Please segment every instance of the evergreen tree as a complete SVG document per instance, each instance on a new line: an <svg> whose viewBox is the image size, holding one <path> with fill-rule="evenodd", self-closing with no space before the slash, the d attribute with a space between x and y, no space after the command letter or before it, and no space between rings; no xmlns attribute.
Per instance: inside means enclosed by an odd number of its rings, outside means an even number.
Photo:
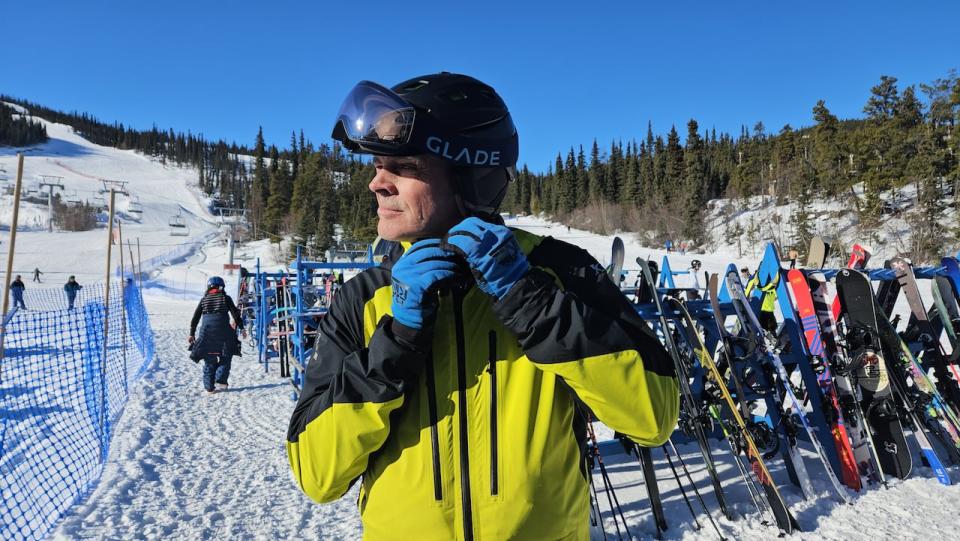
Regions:
<svg viewBox="0 0 960 541"><path fill-rule="evenodd" d="M663 183L663 194L666 200L671 200L678 196L683 184L684 174L684 158L683 149L680 144L679 136L675 126L671 126L666 145L665 172Z"/></svg>
<svg viewBox="0 0 960 541"><path fill-rule="evenodd" d="M254 225L254 237L261 238L257 230L259 226L263 222L266 205L269 195L269 181L265 164L265 145L261 126L258 131L256 138L254 150L254 167L250 201L251 220Z"/></svg>
<svg viewBox="0 0 960 541"><path fill-rule="evenodd" d="M688 130L686 144L683 154L684 166L684 173L682 199L682 215L684 220L682 233L685 238L690 239L698 244L702 241L704 232L702 216L704 206L706 167L703 141L698 133L698 123L692 119L687 123Z"/></svg>
<svg viewBox="0 0 960 541"><path fill-rule="evenodd" d="M273 235L273 240L279 241L278 236L284 233L289 225L287 218L289 212L292 195L292 186L287 173L289 167L279 159L271 165L270 184L270 194L267 204L265 215L264 226L268 235Z"/></svg>
<svg viewBox="0 0 960 541"><path fill-rule="evenodd" d="M842 177L840 173L841 153L838 142L839 121L829 110L826 106L824 100L819 100L813 110L813 116L816 123L813 129L813 147L812 157L807 154L805 145L804 159L810 162L816 172L817 181L829 195L834 195L840 192L842 188Z"/></svg>
<svg viewBox="0 0 960 541"><path fill-rule="evenodd" d="M591 202L597 202L602 198L605 191L605 176L604 165L602 162L597 141L594 139L591 151L591 156L588 177L589 193Z"/></svg>

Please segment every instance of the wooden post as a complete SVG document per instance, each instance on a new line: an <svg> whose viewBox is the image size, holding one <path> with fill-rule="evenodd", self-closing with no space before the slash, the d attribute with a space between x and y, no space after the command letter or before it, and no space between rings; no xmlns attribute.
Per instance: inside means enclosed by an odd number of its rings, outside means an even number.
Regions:
<svg viewBox="0 0 960 541"><path fill-rule="evenodd" d="M4 340L6 331L5 322L9 306L10 286L12 279L12 269L15 247L20 198L22 183L24 156L22 153L18 153L18 165L14 195L14 203L12 219L10 227L10 237L8 251L3 299L2 306L2 314L0 314L0 361L4 358L5 354L4 347Z"/></svg>
<svg viewBox="0 0 960 541"><path fill-rule="evenodd" d="M114 219L115 211L115 190L111 187L110 194L107 245L107 251L105 267L104 323L103 328L103 348L100 366L101 401L99 412L99 425L101 432L101 439L105 428L104 420L106 405L106 373L109 337L110 295L110 286ZM103 448L101 447L100 460L104 461Z"/></svg>

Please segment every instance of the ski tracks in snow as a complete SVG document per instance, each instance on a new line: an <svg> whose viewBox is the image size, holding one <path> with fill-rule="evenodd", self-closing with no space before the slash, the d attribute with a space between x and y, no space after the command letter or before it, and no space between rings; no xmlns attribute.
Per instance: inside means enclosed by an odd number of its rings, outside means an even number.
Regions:
<svg viewBox="0 0 960 541"><path fill-rule="evenodd" d="M279 379L275 366L269 375L256 363L255 354L245 345L246 356L233 359L229 391L208 397L201 387L201 366L189 360L186 349L189 319L193 308L190 304L165 302L161 304L166 313L152 311L158 355L143 378L135 385L114 436L104 474L96 490L60 524L54 539L356 539L360 528L353 497L347 496L334 504L319 506L302 494L289 471L284 444L289 414L293 408L287 384Z"/></svg>

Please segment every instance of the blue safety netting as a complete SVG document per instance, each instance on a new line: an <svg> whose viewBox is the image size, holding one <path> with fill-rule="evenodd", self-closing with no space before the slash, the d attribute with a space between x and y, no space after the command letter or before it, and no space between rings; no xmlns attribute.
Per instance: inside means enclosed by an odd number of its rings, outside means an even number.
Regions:
<svg viewBox="0 0 960 541"><path fill-rule="evenodd" d="M78 296L74 310L68 310L65 292L54 289L28 289L25 293L26 308L9 314L3 338L3 354L0 360L0 539L25 540L43 539L71 507L91 492L102 472L112 432L126 402L130 385L144 372L154 355L153 335L140 291L130 282L124 290L118 282L110 286L108 331L104 356L106 290L102 283L87 284Z"/></svg>

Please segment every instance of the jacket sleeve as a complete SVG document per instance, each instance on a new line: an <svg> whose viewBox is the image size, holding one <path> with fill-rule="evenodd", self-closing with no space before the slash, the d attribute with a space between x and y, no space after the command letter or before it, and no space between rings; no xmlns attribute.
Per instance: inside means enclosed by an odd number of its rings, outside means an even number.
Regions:
<svg viewBox="0 0 960 541"><path fill-rule="evenodd" d="M199 323L202 316L202 300L197 306L191 320L190 331L190 336L195 336L196 329Z"/></svg>
<svg viewBox="0 0 960 541"><path fill-rule="evenodd" d="M228 294L226 297L226 302L228 310L232 317L238 329L243 329L244 327L243 319L239 310L232 299Z"/></svg>
<svg viewBox="0 0 960 541"><path fill-rule="evenodd" d="M364 338L364 296L348 283L335 298L330 310L321 321L313 355L306 368L304 387L290 421L286 444L289 462L299 486L313 500L323 503L339 499L366 469L370 455L383 445L391 430L391 413L403 405L406 391L414 384L428 354L429 336L399 324L388 315L383 316L366 345Z"/></svg>
<svg viewBox="0 0 960 541"><path fill-rule="evenodd" d="M531 270L494 307L494 311L507 328L515 335L528 358L544 371L561 377L604 424L645 446L660 446L673 433L679 414L679 386L673 365L664 347L621 292L609 279L601 266L584 250L546 238L531 254Z"/></svg>

